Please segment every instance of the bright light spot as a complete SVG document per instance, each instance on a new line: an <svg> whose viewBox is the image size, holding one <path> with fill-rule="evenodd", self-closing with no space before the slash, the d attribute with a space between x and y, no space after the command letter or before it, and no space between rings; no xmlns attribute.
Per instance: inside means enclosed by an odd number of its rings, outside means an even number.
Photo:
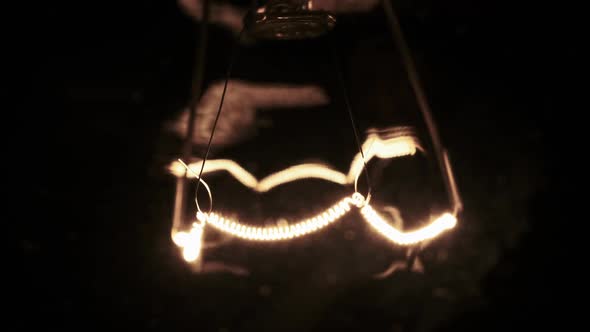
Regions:
<svg viewBox="0 0 590 332"><path fill-rule="evenodd" d="M196 216L200 222L208 224L220 231L242 239L254 241L276 241L287 240L303 236L318 231L340 219L350 210L350 206L355 206L359 208L364 220L368 223L382 235L398 245L410 245L434 238L447 230L454 228L457 222L456 217L449 213L445 213L428 225L420 229L408 232L403 232L387 223L367 202L361 194L356 193L350 197L347 197L325 211L313 217L293 224L283 223L277 223L279 226L267 227L259 227L243 224L237 221L228 219L216 213L207 214L199 212Z"/></svg>
<svg viewBox="0 0 590 332"><path fill-rule="evenodd" d="M183 258L188 262L195 262L200 258L202 246L203 226L195 223L190 231L191 232L175 232L172 236L173 241L178 247L183 248Z"/></svg>
<svg viewBox="0 0 590 332"><path fill-rule="evenodd" d="M420 229L408 232L402 232L389 224L368 204L361 208L361 213L367 223L368 223L382 235L394 243L402 245L410 245L434 238L441 234L444 231L454 228L457 221L455 217L449 213L445 213L430 224L421 228Z"/></svg>
<svg viewBox="0 0 590 332"><path fill-rule="evenodd" d="M183 251L183 257L187 262L191 263L197 261L200 255L200 250L201 249L196 246L186 246Z"/></svg>
<svg viewBox="0 0 590 332"><path fill-rule="evenodd" d="M189 240L189 233L181 231L179 232L174 232L172 236L172 239L175 244L180 247L185 247Z"/></svg>
<svg viewBox="0 0 590 332"><path fill-rule="evenodd" d="M255 241L273 241L288 240L294 238L303 236L317 231L333 223L338 220L350 210L350 204L354 205L355 201L351 197L346 197L332 207L316 216L296 223L290 224L285 222L277 223L277 226L265 227L259 227L246 225L233 220L227 219L222 216L215 213L206 214L199 212L196 217L200 222L205 223L223 232L239 238Z"/></svg>

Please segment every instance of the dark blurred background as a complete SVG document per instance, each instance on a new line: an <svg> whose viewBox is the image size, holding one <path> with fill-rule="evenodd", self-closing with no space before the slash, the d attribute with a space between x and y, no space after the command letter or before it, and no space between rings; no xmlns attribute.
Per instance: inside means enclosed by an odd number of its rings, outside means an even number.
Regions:
<svg viewBox="0 0 590 332"><path fill-rule="evenodd" d="M41 326L64 330L109 329L180 331L322 331L326 330L411 331L504 330L567 322L567 316L555 307L568 304L561 290L566 253L558 243L561 236L559 205L549 194L558 190L558 181L550 176L555 167L548 152L558 144L554 138L569 90L564 77L574 67L566 60L577 56L577 44L566 38L569 27L555 8L509 2L435 1L393 1L419 70L443 140L450 152L465 206L458 228L419 254L425 267L424 274L400 271L381 281L370 276L402 253L379 255L379 243L362 250L340 239L345 229L332 230L326 238L320 235L298 246L276 249L280 261L272 261L273 251L259 250L249 256L237 245L232 253L242 265L254 268L248 278L225 274L198 276L184 263L169 238L175 180L163 168L180 153L179 139L163 129L166 122L178 115L189 99L199 26L171 0L31 4L30 42L22 46L33 75L24 83L29 92L22 109L32 110L26 132L32 133L37 161L31 172L42 175L26 190L36 213L19 224L17 236L24 293L19 302L16 330L29 330ZM393 108L417 113L416 104L380 7L370 13L341 16L334 32L355 113L362 130L382 120L379 114ZM241 154L243 160L265 158L274 165L290 164L312 151L313 157L322 157L322 147L309 148L297 138L303 123L308 134L338 135L350 131L343 109L338 123L330 123L331 115L311 115L299 124L292 122L300 113L279 113L272 120L288 156ZM221 79L231 52L233 35L221 27L211 27L206 83ZM247 52L239 60L235 74L254 79L276 79L282 61ZM310 72L291 71L290 79L297 82L306 73L320 82L330 82L328 57L319 45L312 53L301 49L300 66L309 62ZM344 154L324 146L326 159L344 169L355 151L352 136L344 136ZM258 169L261 175L275 168L262 160ZM238 145L233 150L214 152L214 156L242 152ZM317 243L322 243L329 254L318 254Z"/></svg>

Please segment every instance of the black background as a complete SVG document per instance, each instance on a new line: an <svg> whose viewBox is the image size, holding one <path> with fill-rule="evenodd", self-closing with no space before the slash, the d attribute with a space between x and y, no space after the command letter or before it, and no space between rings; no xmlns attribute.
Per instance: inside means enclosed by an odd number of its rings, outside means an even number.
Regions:
<svg viewBox="0 0 590 332"><path fill-rule="evenodd" d="M25 190L31 203L18 230L22 291L17 331L40 326L74 330L94 328L177 331L341 330L406 331L499 330L567 322L567 302L562 290L566 252L561 246L560 205L551 194L561 190L558 180L551 177L556 165L548 152L562 144L555 139L573 90L565 75L576 71L570 60L578 55L571 20L564 20L556 8L499 2L452 1L394 1L444 140L451 153L465 205L462 227L423 253L426 269L422 276L403 271L383 281L357 278L328 282L315 280L323 260L291 271L283 264L269 269L255 257L250 260L261 272L246 279L223 275L197 276L183 263L168 237L174 182L162 167L180 151L174 137L162 130L164 123L174 117L188 100L198 28L172 1L83 2L31 5L30 27L22 41L23 58L32 70L25 82L28 94L20 107L28 110L24 134L32 133L35 163L30 171L41 176ZM411 89L400 83L393 97L377 98L385 92L374 89L375 95L353 95L367 84L377 87L391 83L384 74L370 83L359 68L368 60L376 68L400 61L390 43L384 16L379 10L369 14L343 16L335 32L341 44L347 80L361 128L373 116L363 111L380 103L413 104ZM231 34L221 28L212 28L207 83L222 77L231 47ZM305 261L313 247L305 245L296 261ZM283 247L277 255L290 258ZM342 129L321 125L326 131ZM437 260L442 249L446 259Z"/></svg>

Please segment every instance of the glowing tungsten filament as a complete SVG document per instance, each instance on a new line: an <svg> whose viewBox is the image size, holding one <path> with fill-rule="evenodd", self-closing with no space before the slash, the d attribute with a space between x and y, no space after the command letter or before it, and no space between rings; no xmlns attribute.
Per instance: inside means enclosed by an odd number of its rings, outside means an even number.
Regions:
<svg viewBox="0 0 590 332"><path fill-rule="evenodd" d="M457 221L454 215L445 213L430 224L418 230L407 232L402 232L388 223L378 214L361 194L356 193L349 197L346 197L319 215L291 225L282 224L274 227L259 227L251 226L227 219L215 213L206 214L201 212L197 213L197 218L201 223L195 222L192 229L188 232L173 232L172 237L177 246L183 248L183 257L188 262L194 262L200 259L203 239L203 228L208 224L220 231L247 240L268 242L287 240L304 236L322 229L336 221L350 211L352 206L359 208L364 220L386 238L399 245L411 245L437 237L444 231L454 228Z"/></svg>
<svg viewBox="0 0 590 332"><path fill-rule="evenodd" d="M351 205L358 207L365 221L380 233L394 243L401 245L410 245L437 237L443 232L454 227L457 221L451 213L445 213L430 224L418 230L407 232L403 232L392 226L381 217L364 198L361 194L356 193L352 196L345 198L319 215L291 225L283 225L271 227L259 227L246 225L223 217L215 213L206 214L201 212L197 213L197 218L202 224L196 223L190 233L178 232L173 238L176 244L185 249L185 258L187 250L191 252L200 251L203 224L208 224L222 232L227 233L239 238L255 241L276 241L287 240L306 235L322 229L339 219L351 210ZM198 242L198 246L192 243Z"/></svg>
<svg viewBox="0 0 590 332"><path fill-rule="evenodd" d="M402 245L412 245L436 237L445 231L454 228L457 222L456 217L449 213L445 213L430 224L414 231L406 232L402 232L390 225L368 204L360 209L360 211L366 222L369 224L381 234L393 242Z"/></svg>
<svg viewBox="0 0 590 332"><path fill-rule="evenodd" d="M257 241L277 241L290 239L303 236L321 229L336 221L350 211L350 205L357 205L356 201L350 197L346 197L336 204L324 212L312 218L290 225L282 225L270 227L258 227L242 224L225 218L217 214L213 213L206 214L201 212L197 213L197 219L203 223L205 223L221 231L243 239Z"/></svg>
<svg viewBox="0 0 590 332"><path fill-rule="evenodd" d="M349 212L352 206L359 208L364 220L381 234L398 245L410 245L434 238L443 232L454 227L457 221L453 214L445 213L429 225L411 232L403 232L390 225L370 206L368 201L359 192L349 196L318 215L291 225L282 222L273 227L257 227L239 223L215 213L198 213L197 218L200 223L195 223L190 232L177 232L173 230L172 239L182 249L185 260L192 262L199 259L202 247L203 228L208 224L220 231L243 239L255 241L282 241L304 236L317 231L333 223ZM203 174L225 170L244 185L258 192L265 192L279 185L307 178L318 178L344 185L354 183L363 170L364 164L374 157L384 159L416 154L416 149L421 149L416 138L410 135L399 135L399 132L392 133L398 135L383 138L373 131L363 144L365 158L359 153L354 157L347 175L322 164L304 164L296 165L270 175L259 181L255 177L232 160L208 160L203 170ZM178 177L184 176L186 168L179 162L174 162L169 169ZM195 177L202 165L202 160L188 166L195 172L188 172L189 176Z"/></svg>

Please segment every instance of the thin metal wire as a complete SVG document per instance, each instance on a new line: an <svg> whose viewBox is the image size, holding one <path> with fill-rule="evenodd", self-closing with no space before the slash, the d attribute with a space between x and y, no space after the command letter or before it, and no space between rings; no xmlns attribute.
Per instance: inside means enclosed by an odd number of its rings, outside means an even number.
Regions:
<svg viewBox="0 0 590 332"><path fill-rule="evenodd" d="M441 141L438 130L418 74L415 63L403 34L399 20L392 5L391 0L382 0L383 7L395 42L401 54L402 60L419 107L427 127L433 145L434 153L436 157L443 180L449 201L453 207L453 215L462 210L462 204L448 157L448 154ZM414 250L409 249L409 255L407 259L407 269L411 270L421 250L427 243L422 243L414 248Z"/></svg>
<svg viewBox="0 0 590 332"><path fill-rule="evenodd" d="M345 104L351 123L352 128L357 146L363 160L364 168L363 168L366 178L368 189L367 195L365 196L367 201L370 200L372 189L372 187L364 153L360 140L360 136L358 130L354 117L348 95L342 70L339 64L337 53L333 41L332 50L333 50L334 64L336 71L339 83L342 91ZM357 186L358 178L357 176L354 183L354 188L355 192L358 192Z"/></svg>
<svg viewBox="0 0 590 332"><path fill-rule="evenodd" d="M237 57L239 49L239 44L241 40L242 35L245 29L242 29L239 34L235 42L234 49L231 56L225 78L224 85L219 106L213 125L210 137L208 142L207 147L205 154L198 177L199 180L201 179L204 168L209 155L212 143L213 138L215 133L218 121L220 117L224 102L228 84L230 78L234 63ZM195 202L199 211L198 194L200 188L201 180L197 184L195 192ZM211 201L211 210L212 208L212 199Z"/></svg>
<svg viewBox="0 0 590 332"><path fill-rule="evenodd" d="M196 60L193 77L193 85L191 89L191 98L189 102L188 109L189 115L186 135L182 152L183 157L188 161L192 153L192 141L194 133L194 121L196 117L196 107L198 102L201 97L204 78L208 39L208 27L210 13L209 6L209 0L205 0L202 4L203 18L200 25L199 37L199 46L197 51ZM185 176L177 178L173 218L173 230L182 226L182 220L185 208L185 201L187 177L185 172Z"/></svg>
<svg viewBox="0 0 590 332"><path fill-rule="evenodd" d="M181 164L186 168L187 172L189 172L196 176L198 181L203 184L207 191L209 196L209 200L210 204L209 205L209 209L208 213L211 213L212 211L213 202L212 193L208 184L195 172L183 161L180 159L178 159ZM199 200L195 200L197 206L197 210L202 213L202 209L201 211L198 201Z"/></svg>
<svg viewBox="0 0 590 332"><path fill-rule="evenodd" d="M461 210L462 206L456 185L451 171L449 162L446 156L447 153L442 144L439 133L423 88L413 59L410 51L405 39L398 19L390 0L383 0L382 2L386 16L389 22L390 28L395 42L401 54L402 60L405 66L409 80L415 95L429 133L440 170L450 202L453 206L455 211Z"/></svg>
<svg viewBox="0 0 590 332"><path fill-rule="evenodd" d="M199 46L197 52L197 58L193 76L193 85L191 89L191 99L189 103L189 114L183 152L183 156L185 160L189 161L192 154L192 142L194 133L195 121L197 110L197 106L202 94L203 86L206 57L208 45L208 25L210 13L209 6L209 0L205 0L203 3L203 17L200 28Z"/></svg>

